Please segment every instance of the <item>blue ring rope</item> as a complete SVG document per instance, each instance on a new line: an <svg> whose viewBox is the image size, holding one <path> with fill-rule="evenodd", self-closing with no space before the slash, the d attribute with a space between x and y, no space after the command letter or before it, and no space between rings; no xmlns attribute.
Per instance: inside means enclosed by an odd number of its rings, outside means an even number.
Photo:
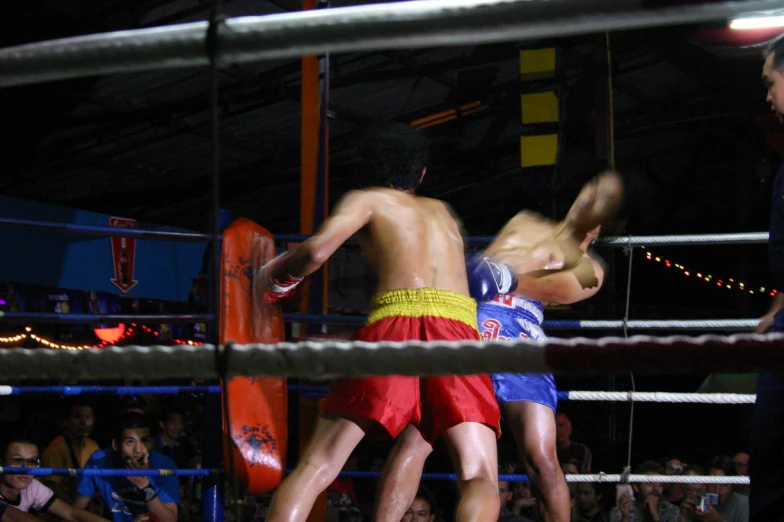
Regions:
<svg viewBox="0 0 784 522"><path fill-rule="evenodd" d="M33 230L41 230L97 236L120 237L154 240L172 240L188 242L204 242L211 241L212 237L210 234L176 232L130 228L108 227L51 222L9 218L0 218L0 228L11 228Z"/></svg>
<svg viewBox="0 0 784 522"><path fill-rule="evenodd" d="M99 386L9 386L4 388L10 389L9 393L2 394L2 387L0 387L0 395L55 394L70 396L107 394L116 394L120 395L143 394L171 395L183 393L201 393L216 394L221 393L221 387L216 385L200 386ZM324 385L308 385L291 384L286 387L290 391L301 392L304 396L312 398L320 398L326 396L330 386ZM569 400L569 391L557 392L559 400Z"/></svg>
<svg viewBox="0 0 784 522"><path fill-rule="evenodd" d="M175 323L193 323L208 322L214 320L214 314L187 314L151 315L117 314L67 314L36 312L0 312L0 321L66 324L84 324L129 323L152 324Z"/></svg>
<svg viewBox="0 0 784 522"><path fill-rule="evenodd" d="M209 386L95 386L16 386L10 387L10 393L4 394L0 390L0 395L55 394L60 394L68 396L106 394L128 395L133 394L145 394L170 395L184 393L221 393L221 387L216 385Z"/></svg>
<svg viewBox="0 0 784 522"><path fill-rule="evenodd" d="M106 469L87 468L89 469L71 468L40 468L12 467L0 467L0 474L18 474L36 476L124 476L198 476L206 477L215 474L222 474L224 470L218 469Z"/></svg>
<svg viewBox="0 0 784 522"><path fill-rule="evenodd" d="M225 470L219 469L152 469L142 470L120 469L102 469L90 468L86 469L72 468L38 468L16 467L0 467L0 474L18 474L34 476L166 476L180 476L203 477L223 474ZM350 471L338 473L340 478L377 478L381 476L381 472L371 471ZM453 481L457 480L456 475L451 473L423 473L422 480L429 480ZM516 482L525 482L529 480L528 475L512 474L503 474L498 477L501 481ZM290 473L294 470L289 469L286 473Z"/></svg>

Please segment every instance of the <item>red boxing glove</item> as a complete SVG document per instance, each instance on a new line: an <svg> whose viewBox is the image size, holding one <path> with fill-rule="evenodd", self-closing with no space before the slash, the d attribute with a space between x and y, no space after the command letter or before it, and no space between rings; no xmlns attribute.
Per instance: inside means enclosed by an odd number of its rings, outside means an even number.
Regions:
<svg viewBox="0 0 784 522"><path fill-rule="evenodd" d="M274 275L280 272L291 253L285 252L266 264L262 269L262 278L268 278L268 285L263 295L264 302L268 304L273 304L283 298L292 294L297 286L304 278L292 276L291 274L283 274L276 276Z"/></svg>

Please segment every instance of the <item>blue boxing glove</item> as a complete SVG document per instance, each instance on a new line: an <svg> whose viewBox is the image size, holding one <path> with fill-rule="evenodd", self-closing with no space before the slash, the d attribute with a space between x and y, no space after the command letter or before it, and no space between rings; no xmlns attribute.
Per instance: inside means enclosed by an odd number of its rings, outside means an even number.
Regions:
<svg viewBox="0 0 784 522"><path fill-rule="evenodd" d="M517 274L512 267L494 261L487 257L475 256L466 263L469 291L470 296L480 302L492 300L498 295L513 292L518 286Z"/></svg>

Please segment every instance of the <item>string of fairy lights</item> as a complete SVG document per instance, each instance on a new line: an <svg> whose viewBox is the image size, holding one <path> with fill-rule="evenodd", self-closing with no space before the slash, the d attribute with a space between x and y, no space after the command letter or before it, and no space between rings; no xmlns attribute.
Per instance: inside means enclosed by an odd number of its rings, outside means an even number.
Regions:
<svg viewBox="0 0 784 522"><path fill-rule="evenodd" d="M734 291L747 292L751 295L767 295L771 297L777 295L778 290L755 285L747 284L734 278L714 278L714 276L706 271L698 271L687 267L680 263L676 263L665 257L654 254L644 246L639 247L645 251L645 259L655 263L659 263L665 267L678 271L685 277L692 277L714 285L719 288Z"/></svg>
<svg viewBox="0 0 784 522"><path fill-rule="evenodd" d="M40 336L34 333L31 327L25 327L25 332L9 336L0 337L0 344L17 344L29 338L35 341L42 346L53 349L79 350L103 348L110 345L118 343L131 337L139 327L144 331L153 335L159 338L159 333L145 325L138 325L133 322L130 326L124 329L123 333L112 342L105 341L92 345L81 344L59 343L49 339ZM203 343L197 341L177 339L171 339L175 344L196 346Z"/></svg>
<svg viewBox="0 0 784 522"><path fill-rule="evenodd" d="M778 294L778 290L755 285L747 284L734 278L716 278L706 271L698 271L675 262L664 256L656 255L644 246L639 247L645 252L645 259L681 273L685 277L692 277L714 285L719 288L732 291L747 292L751 295L767 295L772 297ZM125 328L121 335L112 342L102 341L95 345L59 343L33 333L31 326L25 327L25 332L9 336L0 336L0 344L18 344L28 338L33 340L45 347L55 349L78 350L101 348L120 342L129 338L135 333L137 328L156 337L160 337L160 333L145 325L139 325L132 323L129 327ZM176 344L196 346L203 343L196 341L171 338L170 341Z"/></svg>

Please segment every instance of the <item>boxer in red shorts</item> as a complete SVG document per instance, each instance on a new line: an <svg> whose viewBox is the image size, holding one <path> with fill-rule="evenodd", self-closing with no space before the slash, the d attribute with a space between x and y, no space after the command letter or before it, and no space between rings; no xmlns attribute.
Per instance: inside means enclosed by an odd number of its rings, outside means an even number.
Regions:
<svg viewBox="0 0 784 522"><path fill-rule="evenodd" d="M413 195L426 171L427 140L415 129L403 124L383 124L367 134L360 149L365 171L376 178L376 188L347 193L317 233L288 254L284 254L265 266L257 279L268 303L289 295L302 278L314 272L349 238L356 235L361 248L378 275L378 290L367 325L361 331L358 338L369 341L440 340L478 340L475 302L470 298L461 228L444 202ZM341 380L334 384L310 442L293 473L286 478L275 493L267 515L267 522L304 522L317 496L335 479L353 450L366 434L396 437L403 429L418 429L429 442L443 435L451 446L461 499L456 512L458 522L496 522L498 511L496 439L500 414L488 375L413 377L396 376ZM512 281L489 277L488 284L496 293L511 291ZM552 265L553 254L531 256L531 270Z"/></svg>
<svg viewBox="0 0 784 522"><path fill-rule="evenodd" d="M485 374L472 376L449 376L427 377L390 376L340 380L332 386L323 408L326 414L347 418L356 417L374 420L367 435L374 438L397 437L407 425L413 424L430 444L451 427L467 422L482 423L498 434L498 418L500 414L490 378ZM368 324L357 333L356 340L373 342L381 341L432 340L480 340L476 325L476 302L461 293L433 288L391 290L374 296Z"/></svg>

